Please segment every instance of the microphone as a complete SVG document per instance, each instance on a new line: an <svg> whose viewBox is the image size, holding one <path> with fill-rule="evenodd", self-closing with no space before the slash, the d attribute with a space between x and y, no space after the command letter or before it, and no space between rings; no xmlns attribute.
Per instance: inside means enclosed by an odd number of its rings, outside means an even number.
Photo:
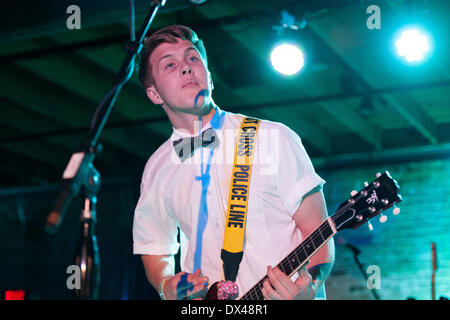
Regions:
<svg viewBox="0 0 450 320"><path fill-rule="evenodd" d="M73 153L69 162L63 174L63 178L61 184L61 191L53 208L53 209L47 217L45 229L47 233L54 234L57 230L62 221L63 218L70 205L72 200L78 193L82 185L87 193L90 193L98 191L100 181L100 177L98 171L93 167L92 162L95 156L95 153L99 153L103 147L99 143L96 148L85 151L80 151Z"/></svg>
<svg viewBox="0 0 450 320"><path fill-rule="evenodd" d="M48 233L52 234L56 232L74 196L78 191L79 187L79 183L77 183L76 178L79 168L80 168L85 155L85 152L74 152L63 174L63 179L61 183L61 191L53 208L53 209L47 217L45 229Z"/></svg>
<svg viewBox="0 0 450 320"><path fill-rule="evenodd" d="M70 205L73 198L76 193L71 183L67 180L63 180L62 185L62 189L52 210L47 217L45 229L47 233L52 234L56 232L59 227L66 212Z"/></svg>

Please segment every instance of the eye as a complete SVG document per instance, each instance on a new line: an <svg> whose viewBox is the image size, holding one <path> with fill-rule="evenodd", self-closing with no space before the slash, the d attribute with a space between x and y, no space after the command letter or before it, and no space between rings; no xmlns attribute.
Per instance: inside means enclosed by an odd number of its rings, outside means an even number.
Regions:
<svg viewBox="0 0 450 320"><path fill-rule="evenodd" d="M175 64L173 63L168 63L165 67L165 69L173 69L175 66Z"/></svg>
<svg viewBox="0 0 450 320"><path fill-rule="evenodd" d="M200 59L196 56L190 56L189 59L190 62L196 62Z"/></svg>

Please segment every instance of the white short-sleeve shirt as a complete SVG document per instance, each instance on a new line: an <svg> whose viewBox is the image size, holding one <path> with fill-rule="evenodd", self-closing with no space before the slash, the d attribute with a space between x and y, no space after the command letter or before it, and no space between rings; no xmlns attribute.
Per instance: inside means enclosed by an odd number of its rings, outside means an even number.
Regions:
<svg viewBox="0 0 450 320"><path fill-rule="evenodd" d="M258 131L257 144L252 169L244 244L244 253L236 280L241 296L266 275L267 265L275 266L300 244L303 237L292 217L302 202L303 196L313 189L326 183L316 173L298 135L284 124L262 120ZM162 255L167 254L176 254L181 246L181 269L190 273L194 272L194 252L198 250L197 237L198 218L202 188L201 182L197 177L201 176L201 160L203 156L203 170L205 171L211 148L198 148L190 159L181 162L173 147L173 141L190 135L174 129L171 136L148 160L142 177L140 197L136 207L133 226L134 254ZM210 181L206 194L207 220L201 239L201 272L209 278L209 284L223 279L222 261L220 255L223 243L227 205L237 136L244 115L226 112L217 107L213 120L203 126L199 132L213 126L220 142L213 152L209 168ZM177 243L177 233L180 227L181 243Z"/></svg>

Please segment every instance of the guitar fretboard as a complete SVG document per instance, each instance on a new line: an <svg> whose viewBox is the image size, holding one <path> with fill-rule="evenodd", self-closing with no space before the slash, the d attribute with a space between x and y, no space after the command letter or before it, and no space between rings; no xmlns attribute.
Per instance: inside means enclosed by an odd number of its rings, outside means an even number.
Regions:
<svg viewBox="0 0 450 320"><path fill-rule="evenodd" d="M277 266L281 271L290 277L306 262L309 260L312 255L332 237L335 233L335 232L327 219L321 225L284 259L280 262ZM264 300L262 290L264 281L269 278L267 275L262 279L245 294L239 300Z"/></svg>

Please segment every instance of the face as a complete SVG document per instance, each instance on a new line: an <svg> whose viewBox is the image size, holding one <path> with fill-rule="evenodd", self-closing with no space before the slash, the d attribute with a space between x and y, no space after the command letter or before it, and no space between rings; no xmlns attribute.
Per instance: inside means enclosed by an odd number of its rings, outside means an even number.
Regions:
<svg viewBox="0 0 450 320"><path fill-rule="evenodd" d="M208 105L211 99L211 86L210 75L198 51L189 40L180 40L176 43L162 43L153 51L150 57L150 63L152 67L153 76L156 83L147 89L147 94L154 104L162 104L164 108L168 108L173 112L180 112L194 114L200 114L203 108Z"/></svg>

